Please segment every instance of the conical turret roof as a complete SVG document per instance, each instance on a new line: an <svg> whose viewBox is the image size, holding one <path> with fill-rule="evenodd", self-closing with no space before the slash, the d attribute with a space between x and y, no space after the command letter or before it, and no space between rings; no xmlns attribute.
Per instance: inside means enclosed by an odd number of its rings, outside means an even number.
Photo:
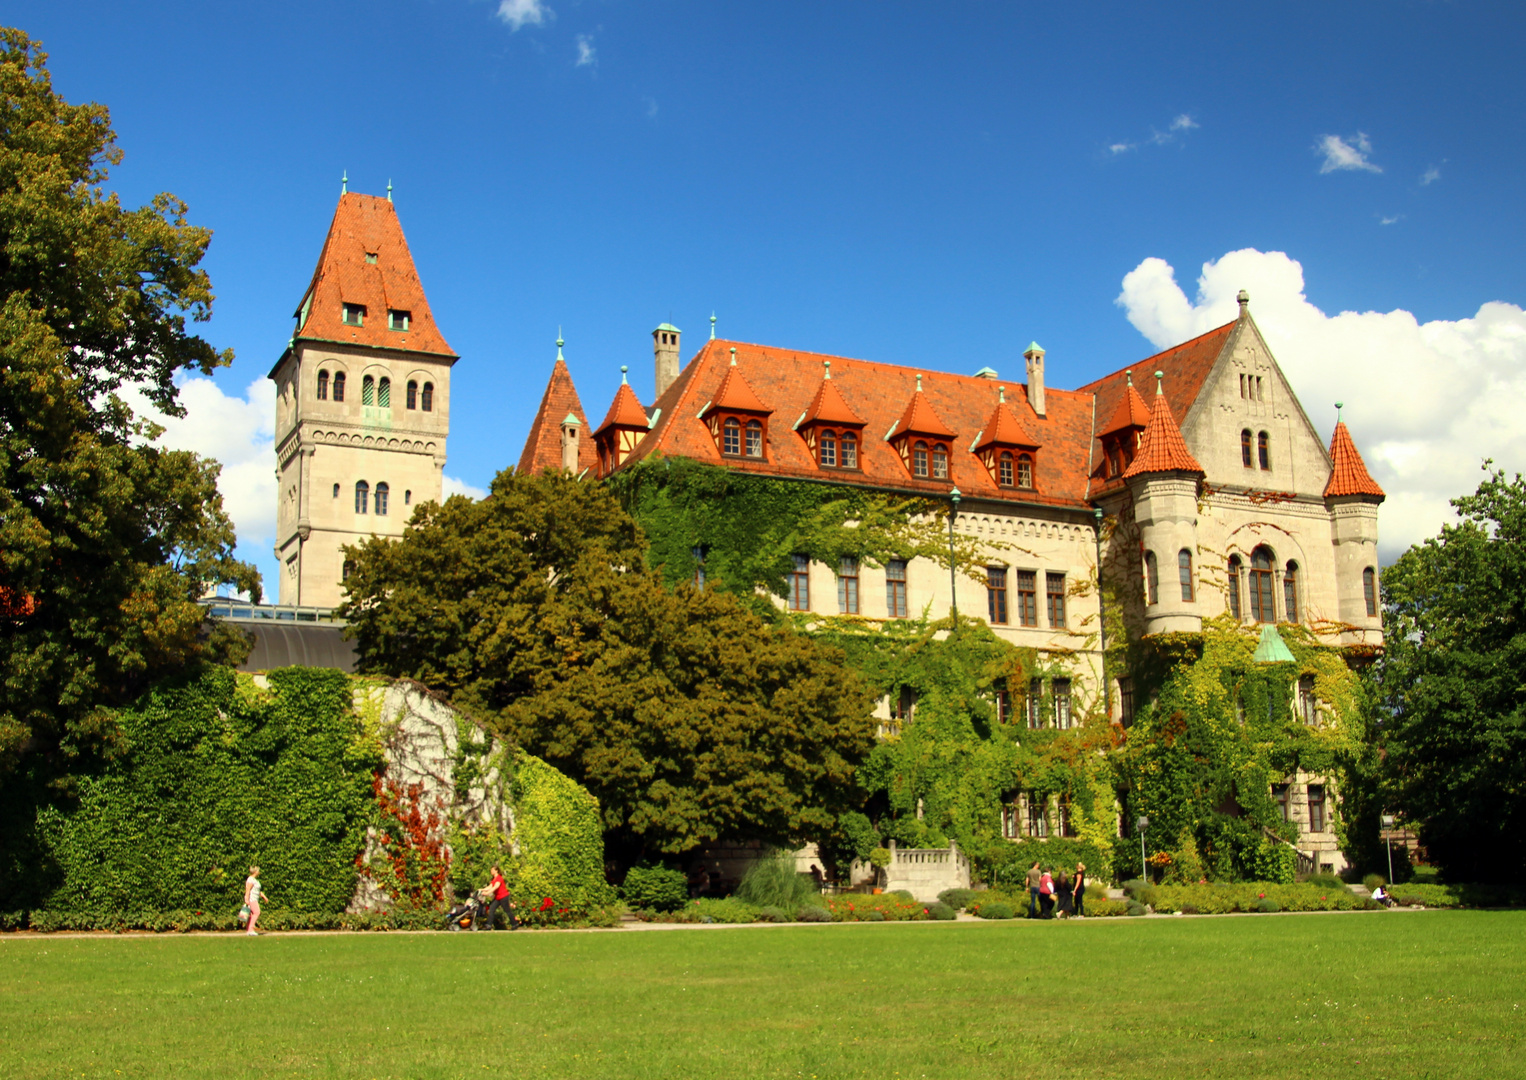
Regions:
<svg viewBox="0 0 1526 1080"><path fill-rule="evenodd" d="M612 427L616 427L645 430L649 427L649 418L627 381L622 381L605 419L595 433L597 435Z"/></svg>
<svg viewBox="0 0 1526 1080"><path fill-rule="evenodd" d="M1330 454L1332 465L1332 472L1323 493L1325 498L1356 495L1372 496L1381 499L1386 497L1380 486L1372 479L1344 423L1339 420L1332 435Z"/></svg>
<svg viewBox="0 0 1526 1080"><path fill-rule="evenodd" d="M1123 474L1125 479L1145 474L1163 472L1190 472L1205 476L1205 471L1189 451L1169 407L1159 380L1149 421L1144 431L1139 449L1132 463Z"/></svg>
<svg viewBox="0 0 1526 1080"><path fill-rule="evenodd" d="M1118 405L1108 423L1101 429L1100 434L1104 436L1135 427L1142 428L1148 426L1150 411L1144 400L1132 383L1130 376Z"/></svg>
<svg viewBox="0 0 1526 1080"><path fill-rule="evenodd" d="M519 473L538 473L549 470L556 471L562 469L561 427L569 418L576 421L584 433L588 432L589 425L566 363L558 356L517 467ZM597 468L597 455L592 441L584 437L579 444L579 469Z"/></svg>

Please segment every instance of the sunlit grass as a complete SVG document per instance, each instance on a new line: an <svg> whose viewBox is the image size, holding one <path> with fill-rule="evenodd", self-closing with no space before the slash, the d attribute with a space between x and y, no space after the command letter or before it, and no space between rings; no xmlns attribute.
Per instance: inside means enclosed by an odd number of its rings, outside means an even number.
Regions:
<svg viewBox="0 0 1526 1080"><path fill-rule="evenodd" d="M1090 920L1081 923L873 924L599 933L43 938L0 938L0 1077L35 1077L733 1077L1286 1077L1375 1076L1391 1078L1522 1075L1526 995L1526 912L1387 912L1370 914Z"/></svg>

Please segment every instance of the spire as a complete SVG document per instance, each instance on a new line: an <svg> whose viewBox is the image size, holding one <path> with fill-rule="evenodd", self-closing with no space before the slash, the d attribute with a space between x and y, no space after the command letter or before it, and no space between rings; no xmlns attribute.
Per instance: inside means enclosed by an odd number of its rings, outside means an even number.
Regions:
<svg viewBox="0 0 1526 1080"><path fill-rule="evenodd" d="M341 195L347 194L347 170L345 170L342 176L341 187Z"/></svg>
<svg viewBox="0 0 1526 1080"><path fill-rule="evenodd" d="M318 340L457 358L434 321L395 208L386 198L346 192L339 201L313 275L295 314L300 321L295 334L296 340ZM406 313L408 330L389 329L389 312Z"/></svg>
<svg viewBox="0 0 1526 1080"><path fill-rule="evenodd" d="M709 336L710 340L715 340L715 333L716 322L717 320L713 310L709 320L710 324L710 332Z"/></svg>
<svg viewBox="0 0 1526 1080"><path fill-rule="evenodd" d="M392 195L393 191L393 185L390 176L387 187L387 196L386 196L388 203L392 203L393 199Z"/></svg>
<svg viewBox="0 0 1526 1080"><path fill-rule="evenodd" d="M622 385L628 385L628 380L627 376L628 370L628 365L621 365L620 369L622 376Z"/></svg>
<svg viewBox="0 0 1526 1080"><path fill-rule="evenodd" d="M730 367L736 367L736 349L733 345L730 349Z"/></svg>
<svg viewBox="0 0 1526 1080"><path fill-rule="evenodd" d="M1149 420L1133 463L1122 473L1125 479L1159 472L1186 472L1204 476L1204 470L1188 450L1163 391L1163 372L1156 371L1157 391Z"/></svg>
<svg viewBox="0 0 1526 1080"><path fill-rule="evenodd" d="M558 357L552 371L518 463L517 470L520 474L559 470L564 467L564 448L561 429L575 422L581 431L588 432L589 424L565 361ZM592 439L580 439L578 447L578 471L597 468L597 455Z"/></svg>
<svg viewBox="0 0 1526 1080"><path fill-rule="evenodd" d="M1373 497L1380 500L1386 497L1382 489L1372 478L1354 444L1346 425L1338 419L1332 438L1330 448L1332 471L1322 497L1363 496Z"/></svg>
<svg viewBox="0 0 1526 1080"><path fill-rule="evenodd" d="M562 334L561 327L559 327L558 336L555 342L557 349L556 363L564 363L562 350L565 343ZM622 367L622 372L625 370Z"/></svg>

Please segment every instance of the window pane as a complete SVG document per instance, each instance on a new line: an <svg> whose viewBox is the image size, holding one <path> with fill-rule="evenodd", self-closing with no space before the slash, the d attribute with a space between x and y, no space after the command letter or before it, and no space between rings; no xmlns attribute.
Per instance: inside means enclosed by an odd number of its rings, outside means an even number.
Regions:
<svg viewBox="0 0 1526 1080"><path fill-rule="evenodd" d="M1363 573L1363 587L1367 617L1375 617L1377 613L1377 601L1375 571L1371 568L1364 568Z"/></svg>
<svg viewBox="0 0 1526 1080"><path fill-rule="evenodd" d="M820 464L824 467L837 467L837 443L834 433L826 432L821 435L820 448Z"/></svg>
<svg viewBox="0 0 1526 1080"><path fill-rule="evenodd" d="M1194 597L1193 587L1192 558L1190 551L1182 549L1178 556L1181 599L1186 602L1191 602Z"/></svg>
<svg viewBox="0 0 1526 1080"><path fill-rule="evenodd" d="M907 585L907 563L903 560L889 560L886 564L886 586L887 616L893 618L906 618L908 610Z"/></svg>
<svg viewBox="0 0 1526 1080"><path fill-rule="evenodd" d="M842 436L840 449L841 455L841 467L846 468L857 468L857 439L852 433L846 433Z"/></svg>
<svg viewBox="0 0 1526 1080"><path fill-rule="evenodd" d="M1232 557L1229 561L1227 580L1229 611L1236 620L1242 618L1241 594L1241 587L1242 565L1238 557Z"/></svg>
<svg viewBox="0 0 1526 1080"><path fill-rule="evenodd" d="M741 451L740 422L734 418L727 418L723 424L723 435L722 450L724 454L733 455L739 455Z"/></svg>
<svg viewBox="0 0 1526 1080"><path fill-rule="evenodd" d="M1071 680L1057 678L1052 682L1054 704L1055 726L1061 730L1068 730L1071 726Z"/></svg>
<svg viewBox="0 0 1526 1080"><path fill-rule="evenodd" d="M327 400L328 396L329 378L329 373L325 371L319 373L317 384L317 398L320 400Z"/></svg>
<svg viewBox="0 0 1526 1080"><path fill-rule="evenodd" d="M421 405L422 411L432 411L433 389L432 383L425 382L422 390Z"/></svg>
<svg viewBox="0 0 1526 1080"><path fill-rule="evenodd" d="M1065 574L1046 573L1046 599L1049 626L1056 629L1065 628L1067 624L1065 604Z"/></svg>
<svg viewBox="0 0 1526 1080"><path fill-rule="evenodd" d="M1038 626L1036 596L1037 571L1019 570L1015 571L1017 612L1018 622L1021 626L1032 627Z"/></svg>
<svg viewBox="0 0 1526 1080"><path fill-rule="evenodd" d="M840 564L838 579L838 589L839 611L843 614L859 614L859 564L857 559L852 557L844 557Z"/></svg>
<svg viewBox="0 0 1526 1080"><path fill-rule="evenodd" d="M1014 482L1013 460L1011 453L1003 452L999 460L999 483L1003 486L1013 486Z"/></svg>
<svg viewBox="0 0 1526 1080"><path fill-rule="evenodd" d="M1043 727L1042 701L1043 697L1043 679L1035 678L1030 680L1026 704L1027 720L1027 726L1031 729L1039 729Z"/></svg>
<svg viewBox="0 0 1526 1080"><path fill-rule="evenodd" d="M1004 624L1008 623L1007 600L1007 572L1005 568L988 567L988 595L989 621L993 624Z"/></svg>
<svg viewBox="0 0 1526 1080"><path fill-rule="evenodd" d="M408 381L406 389L406 409L413 410L417 408L418 385L416 381Z"/></svg>
<svg viewBox="0 0 1526 1080"><path fill-rule="evenodd" d="M389 486L384 482L378 484L375 491L375 513L379 516L386 516L388 511Z"/></svg>
<svg viewBox="0 0 1526 1080"><path fill-rule="evenodd" d="M1249 429L1243 429L1241 435L1242 462L1244 467L1249 468L1253 467L1252 446L1252 435Z"/></svg>
<svg viewBox="0 0 1526 1080"><path fill-rule="evenodd" d="M932 454L933 476L939 479L946 479L948 475L948 457L947 450L940 445L934 448Z"/></svg>
<svg viewBox="0 0 1526 1080"><path fill-rule="evenodd" d="M1298 622L1297 564L1289 561L1284 572L1284 602L1285 620L1289 622Z"/></svg>
<svg viewBox="0 0 1526 1080"><path fill-rule="evenodd" d="M753 420L748 423L746 431L746 455L752 457L763 457L762 445L763 429L759 421Z"/></svg>
<svg viewBox="0 0 1526 1080"><path fill-rule="evenodd" d="M794 555L794 569L790 576L789 606L791 610L802 611L809 610L810 605L809 590L809 558L803 555Z"/></svg>
<svg viewBox="0 0 1526 1080"><path fill-rule="evenodd" d="M926 478L929 474L928 451L925 443L918 442L913 448L913 471L915 476Z"/></svg>
<svg viewBox="0 0 1526 1080"><path fill-rule="evenodd" d="M386 378L381 378L378 389L378 406L384 408L390 408L390 379Z"/></svg>
<svg viewBox="0 0 1526 1080"><path fill-rule="evenodd" d="M1269 451L1269 438L1268 433L1263 431L1258 436L1258 450L1260 469L1267 470L1271 469Z"/></svg>
<svg viewBox="0 0 1526 1080"><path fill-rule="evenodd" d="M1154 552L1146 552L1145 561L1147 592L1147 603L1153 605L1158 603L1159 580L1157 560Z"/></svg>
<svg viewBox="0 0 1526 1080"><path fill-rule="evenodd" d="M1018 487L1024 489L1030 489L1034 487L1032 459L1026 454L1020 456L1018 460Z"/></svg>
<svg viewBox="0 0 1526 1080"><path fill-rule="evenodd" d="M368 375L363 377L362 390L362 406L370 406L374 405L375 395L375 384L372 376Z"/></svg>
<svg viewBox="0 0 1526 1080"><path fill-rule="evenodd" d="M359 514L366 514L368 511L369 499L369 485L364 481L359 481L355 486L355 512Z"/></svg>
<svg viewBox="0 0 1526 1080"><path fill-rule="evenodd" d="M337 402L342 402L345 398L345 391L346 377L344 373L340 372L335 374L333 384L333 400Z"/></svg>

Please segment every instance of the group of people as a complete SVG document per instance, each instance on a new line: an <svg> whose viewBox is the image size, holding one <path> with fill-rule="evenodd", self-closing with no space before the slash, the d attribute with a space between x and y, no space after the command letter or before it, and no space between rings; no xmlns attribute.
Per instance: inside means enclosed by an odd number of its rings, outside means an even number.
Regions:
<svg viewBox="0 0 1526 1080"><path fill-rule="evenodd" d="M521 928L501 867L494 864L489 882L478 894L481 905L473 919L472 929L496 929L496 920L499 913L503 914L511 931ZM245 925L247 935L257 936L259 932L257 928L263 902L268 899L259 880L260 867L252 864L244 886L243 903L239 913L240 922Z"/></svg>
<svg viewBox="0 0 1526 1080"><path fill-rule="evenodd" d="M1078 863L1072 876L1061 869L1057 876L1048 868L1042 868L1039 861L1035 860L1025 876L1030 898L1029 918L1052 918L1085 917L1084 900L1087 881L1085 864Z"/></svg>

